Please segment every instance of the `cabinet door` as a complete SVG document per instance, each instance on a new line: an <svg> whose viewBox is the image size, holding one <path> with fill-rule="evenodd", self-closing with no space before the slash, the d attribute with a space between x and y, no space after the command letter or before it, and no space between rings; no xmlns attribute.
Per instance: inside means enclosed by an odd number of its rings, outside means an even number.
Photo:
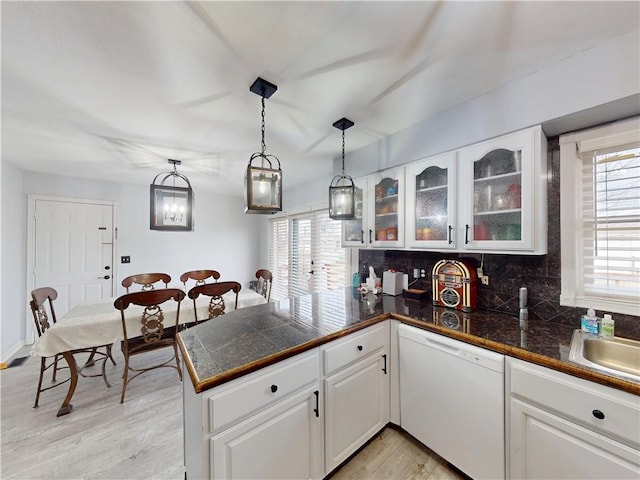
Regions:
<svg viewBox="0 0 640 480"><path fill-rule="evenodd" d="M386 353L380 353L363 360L330 377L325 380L326 406L325 451L326 473L330 472L389 422L389 379Z"/></svg>
<svg viewBox="0 0 640 480"><path fill-rule="evenodd" d="M640 452L524 402L511 398L510 407L510 468L511 478L560 479L640 479Z"/></svg>
<svg viewBox="0 0 640 480"><path fill-rule="evenodd" d="M368 227L366 223L366 207L367 177L354 179L354 183L356 188L355 193L355 214L356 218L353 220L346 220L342 221L342 247L365 247L369 240L365 235L368 233Z"/></svg>
<svg viewBox="0 0 640 480"><path fill-rule="evenodd" d="M322 478L322 423L320 399L320 390L316 389L295 395L212 437L210 443L212 464L210 470L214 479L307 479Z"/></svg>
<svg viewBox="0 0 640 480"><path fill-rule="evenodd" d="M369 176L367 197L368 201L368 232L364 232L373 247L402 247L404 243L404 199L405 195L404 172L404 166L383 171Z"/></svg>
<svg viewBox="0 0 640 480"><path fill-rule="evenodd" d="M456 247L455 231L456 213L456 153L447 153L408 165L405 169L406 185L406 246L415 248L434 249L451 249Z"/></svg>
<svg viewBox="0 0 640 480"><path fill-rule="evenodd" d="M461 205L461 224L458 232L462 241L461 247L466 249L512 251L540 250L536 253L546 253L546 222L543 218L546 200L546 181L542 176L542 166L546 164L546 149L542 150L543 136L540 128L536 127L475 145L460 150L460 168L462 172Z"/></svg>

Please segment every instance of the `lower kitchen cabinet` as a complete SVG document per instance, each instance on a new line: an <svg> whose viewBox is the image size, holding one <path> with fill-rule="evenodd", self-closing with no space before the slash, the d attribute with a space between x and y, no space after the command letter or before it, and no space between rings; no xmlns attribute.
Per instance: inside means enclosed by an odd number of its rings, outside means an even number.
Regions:
<svg viewBox="0 0 640 480"><path fill-rule="evenodd" d="M330 472L387 424L389 416L389 384L385 366L386 360L384 352L370 357L330 377L325 380L326 408L325 458L326 472Z"/></svg>
<svg viewBox="0 0 640 480"><path fill-rule="evenodd" d="M212 479L301 479L320 478L319 463L322 449L321 440L322 423L319 417L317 396L320 390L308 390L287 399L212 437L210 441L212 460Z"/></svg>
<svg viewBox="0 0 640 480"><path fill-rule="evenodd" d="M191 385L183 387L185 465L188 480L203 479L285 479L294 478L319 479L323 477L323 432L324 428L323 399L320 377L319 350L316 348L196 395ZM185 378L189 374L184 366Z"/></svg>
<svg viewBox="0 0 640 480"><path fill-rule="evenodd" d="M510 477L516 479L550 478L557 479L640 479L640 401L637 396L515 359L509 359L509 449L509 465Z"/></svg>

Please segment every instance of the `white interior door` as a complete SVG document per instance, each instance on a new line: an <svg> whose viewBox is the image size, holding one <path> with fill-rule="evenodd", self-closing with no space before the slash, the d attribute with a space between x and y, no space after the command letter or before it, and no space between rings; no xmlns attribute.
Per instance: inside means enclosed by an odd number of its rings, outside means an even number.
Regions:
<svg viewBox="0 0 640 480"><path fill-rule="evenodd" d="M32 283L28 290L46 286L54 288L59 294L55 304L56 314L58 318L65 314L71 307L82 301L92 301L113 297L113 254L113 228L114 208L113 204L96 203L44 198L35 198L30 204L32 211L32 230L30 250L31 254ZM27 323L27 343L33 341L33 324L30 314Z"/></svg>

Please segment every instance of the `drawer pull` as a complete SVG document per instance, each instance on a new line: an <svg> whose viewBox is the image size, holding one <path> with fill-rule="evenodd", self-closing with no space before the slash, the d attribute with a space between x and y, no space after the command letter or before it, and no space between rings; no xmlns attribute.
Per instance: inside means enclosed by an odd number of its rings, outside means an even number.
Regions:
<svg viewBox="0 0 640 480"><path fill-rule="evenodd" d="M278 386L274 384L270 387L272 393L273 393L277 392L278 388Z"/></svg>
<svg viewBox="0 0 640 480"><path fill-rule="evenodd" d="M601 411L597 409L596 409L592 411L593 416L601 420L605 418L605 414Z"/></svg>
<svg viewBox="0 0 640 480"><path fill-rule="evenodd" d="M313 392L315 396L316 406L314 409L315 416L318 417L319 417L319 391L317 390Z"/></svg>
<svg viewBox="0 0 640 480"><path fill-rule="evenodd" d="M358 345L357 347L358 351L362 351L363 350L363 346L362 345Z"/></svg>

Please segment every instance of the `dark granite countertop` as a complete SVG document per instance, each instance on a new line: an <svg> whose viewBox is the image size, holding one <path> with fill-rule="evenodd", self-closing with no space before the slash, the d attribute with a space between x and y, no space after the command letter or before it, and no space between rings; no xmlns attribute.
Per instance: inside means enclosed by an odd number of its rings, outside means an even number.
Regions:
<svg viewBox="0 0 640 480"><path fill-rule="evenodd" d="M432 306L430 300L418 301L384 295L369 294L363 297L352 287L318 294L313 294L238 310L180 332L179 344L195 390L198 393L389 318L394 318L406 323L582 378L640 395L640 384L584 367L567 360L572 333L580 325L571 326L553 322L535 322L530 320L521 328L519 319L499 312L476 310L470 313Z"/></svg>

